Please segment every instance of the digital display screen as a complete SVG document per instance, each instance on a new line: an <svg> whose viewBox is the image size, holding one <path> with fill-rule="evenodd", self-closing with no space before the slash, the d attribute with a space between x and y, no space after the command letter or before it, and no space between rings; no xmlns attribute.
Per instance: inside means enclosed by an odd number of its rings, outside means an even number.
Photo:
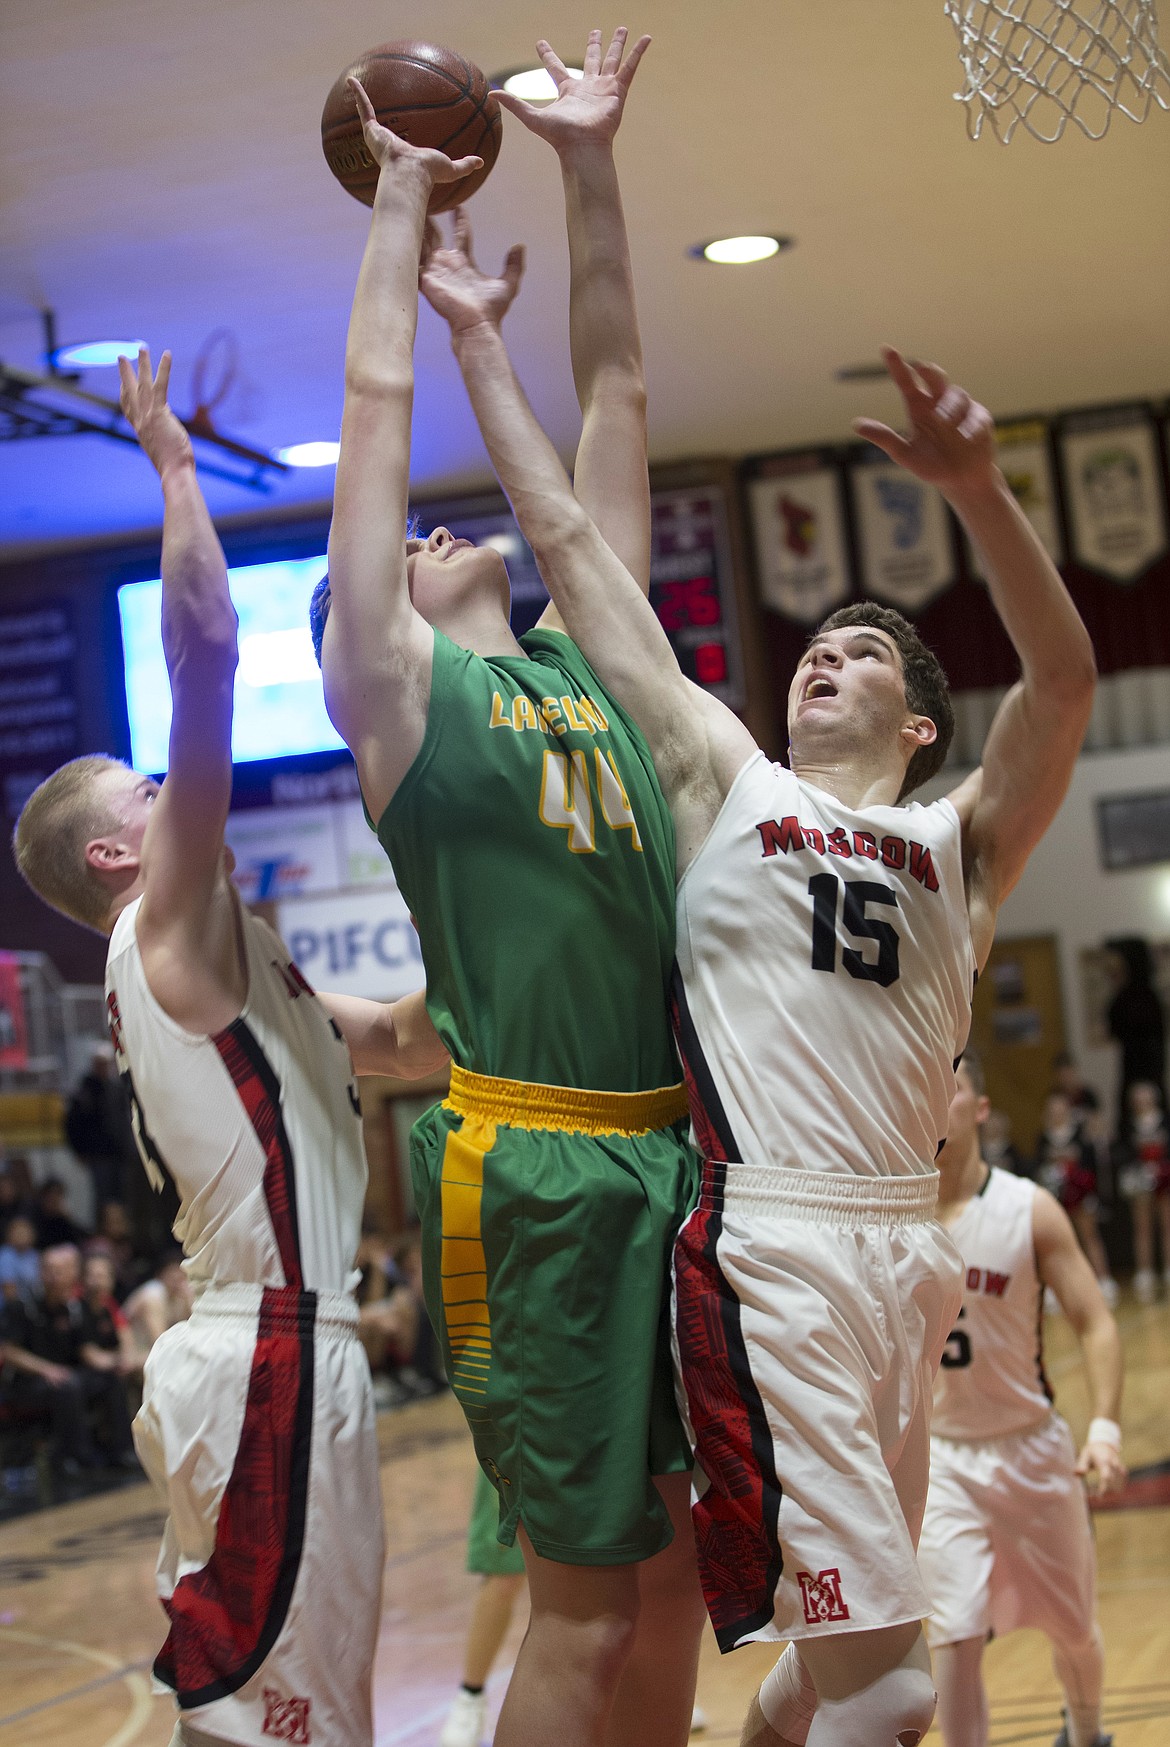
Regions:
<svg viewBox="0 0 1170 1747"><path fill-rule="evenodd" d="M240 659L235 682L232 751L235 764L344 748L343 742L328 718L308 624L308 605L313 588L327 570L324 554L294 560L252 565L229 569L230 590L239 616ZM158 775L167 769L172 703L161 638L161 580L124 584L118 592L133 764L140 771Z"/></svg>

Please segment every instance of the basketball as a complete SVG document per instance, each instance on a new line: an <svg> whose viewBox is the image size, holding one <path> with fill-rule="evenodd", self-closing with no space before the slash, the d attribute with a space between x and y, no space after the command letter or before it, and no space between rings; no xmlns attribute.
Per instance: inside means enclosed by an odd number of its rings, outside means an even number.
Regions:
<svg viewBox="0 0 1170 1747"><path fill-rule="evenodd" d="M483 183L496 161L501 137L501 112L481 70L456 52L438 45L398 40L367 51L339 75L326 98L321 123L323 149L329 168L350 194L368 206L373 206L380 170L366 148L353 94L345 82L352 75L364 86L380 123L413 145L441 150L453 159L476 154L483 159L483 168L454 183L434 187L429 211L440 212L465 202Z"/></svg>

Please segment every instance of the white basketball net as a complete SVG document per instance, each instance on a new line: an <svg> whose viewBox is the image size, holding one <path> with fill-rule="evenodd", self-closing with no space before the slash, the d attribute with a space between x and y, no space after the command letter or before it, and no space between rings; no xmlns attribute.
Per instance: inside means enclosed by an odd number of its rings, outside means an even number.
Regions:
<svg viewBox="0 0 1170 1747"><path fill-rule="evenodd" d="M1019 125L1041 141L1058 140L1071 120L1093 139L1104 136L1115 109L1140 123L1153 103L1170 110L1170 68L1158 44L1155 0L945 0L945 9L958 33L967 83L955 97L966 105L968 136L978 139L985 120L1005 144Z"/></svg>

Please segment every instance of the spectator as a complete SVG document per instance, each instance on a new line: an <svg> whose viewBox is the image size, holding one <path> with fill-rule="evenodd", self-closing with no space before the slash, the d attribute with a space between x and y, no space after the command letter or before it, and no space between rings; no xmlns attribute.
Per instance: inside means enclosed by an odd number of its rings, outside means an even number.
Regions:
<svg viewBox="0 0 1170 1747"><path fill-rule="evenodd" d="M103 1453L112 1466L135 1467L126 1392L120 1375L87 1364L83 1355L86 1327L83 1305L77 1293L80 1277L80 1255L73 1245L55 1245L42 1255L42 1286L39 1293L3 1306L1 1327L4 1359L16 1374L11 1388L16 1402L43 1411L51 1423L54 1443L53 1461L59 1474L67 1477L102 1464L89 1424L89 1409L95 1409L101 1421Z"/></svg>
<svg viewBox="0 0 1170 1747"><path fill-rule="evenodd" d="M34 1218L37 1230L38 1247L43 1250L60 1246L79 1245L88 1234L69 1214L67 1209L65 1186L60 1178L47 1178L37 1193Z"/></svg>
<svg viewBox="0 0 1170 1747"><path fill-rule="evenodd" d="M1120 983L1105 1015L1110 1035L1120 1044L1121 1060L1118 1108L1119 1138L1123 1139L1128 1088L1139 1081L1154 1084L1164 1107L1166 1099L1165 1076L1165 1013L1153 978L1154 966L1148 942L1135 936L1108 940L1118 973Z"/></svg>
<svg viewBox="0 0 1170 1747"><path fill-rule="evenodd" d="M1155 1083L1138 1081L1129 1087L1125 1112L1119 1181L1130 1208L1133 1229L1135 1261L1134 1292L1140 1303L1151 1303L1157 1295L1157 1281L1155 1269L1155 1212L1160 1230L1163 1280L1170 1291L1170 1133L1160 1092Z"/></svg>
<svg viewBox="0 0 1170 1747"><path fill-rule="evenodd" d="M1044 1127L1039 1140L1034 1173L1037 1181L1059 1200L1070 1218L1110 1308L1118 1302L1118 1291L1097 1226L1099 1204L1096 1152L1063 1092L1052 1092L1044 1105Z"/></svg>
<svg viewBox="0 0 1170 1747"><path fill-rule="evenodd" d="M120 1303L142 1280L147 1268L140 1262L131 1239L130 1223L125 1207L119 1202L109 1201L102 1207L95 1236L86 1246L86 1251L100 1251L108 1256L113 1266L115 1279L114 1294Z"/></svg>
<svg viewBox="0 0 1170 1747"><path fill-rule="evenodd" d="M87 1168L93 1179L95 1222L99 1222L103 1208L110 1202L126 1204L130 1169L137 1168L136 1151L125 1092L113 1066L113 1048L105 1042L93 1050L90 1067L80 1081L67 1109L64 1128L69 1146Z"/></svg>
<svg viewBox="0 0 1170 1747"><path fill-rule="evenodd" d="M1051 1090L1062 1093L1068 1101L1071 1109L1079 1116L1087 1112L1099 1111L1100 1102L1095 1092L1087 1084L1072 1057L1065 1052L1056 1057L1053 1066L1053 1077Z"/></svg>
<svg viewBox="0 0 1170 1747"><path fill-rule="evenodd" d="M138 1351L130 1325L115 1296L115 1273L112 1258L100 1251L92 1251L85 1256L82 1266L82 1309L80 1353L83 1363L96 1370L112 1372L124 1379L141 1375L143 1361Z"/></svg>
<svg viewBox="0 0 1170 1747"><path fill-rule="evenodd" d="M17 1299L36 1292L41 1282L40 1256L36 1248L36 1230L31 1218L19 1213L8 1220L4 1244L0 1248L0 1298Z"/></svg>
<svg viewBox="0 0 1170 1747"><path fill-rule="evenodd" d="M177 1246L171 1246L160 1253L154 1275L131 1293L122 1306L140 1357L144 1359L160 1336L169 1328L188 1319L193 1306L193 1293L183 1266L183 1253Z"/></svg>
<svg viewBox="0 0 1170 1747"><path fill-rule="evenodd" d="M417 1344L419 1316L415 1298L391 1256L387 1241L376 1233L363 1235L356 1262L362 1274L357 1291L359 1310L359 1336L365 1349L374 1378L375 1400L379 1407L393 1406L410 1398L411 1391L400 1379L400 1372L411 1361Z"/></svg>
<svg viewBox="0 0 1170 1747"><path fill-rule="evenodd" d="M421 1237L417 1229L410 1232L399 1244L395 1253L395 1262L399 1275L412 1295L417 1320L414 1348L405 1373L405 1380L414 1395L431 1395L447 1386L434 1331L427 1309L423 1288Z"/></svg>
<svg viewBox="0 0 1170 1747"><path fill-rule="evenodd" d="M34 1194L27 1160L18 1157L8 1160L0 1174L0 1228L17 1213L32 1217L35 1210Z"/></svg>
<svg viewBox="0 0 1170 1747"><path fill-rule="evenodd" d="M980 1149L986 1163L1017 1175L1027 1175L1022 1159L1012 1140L1011 1118L1003 1110L991 1109L980 1131Z"/></svg>

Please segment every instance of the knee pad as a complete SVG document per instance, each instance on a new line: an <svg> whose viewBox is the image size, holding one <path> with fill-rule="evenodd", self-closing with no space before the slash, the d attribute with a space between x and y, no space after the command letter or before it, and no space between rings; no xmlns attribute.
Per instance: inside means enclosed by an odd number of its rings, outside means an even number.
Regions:
<svg viewBox="0 0 1170 1747"><path fill-rule="evenodd" d="M758 1698L761 1711L770 1728L784 1741L804 1747L817 1704L817 1694L812 1679L800 1658L795 1643L790 1643L761 1685Z"/></svg>
<svg viewBox="0 0 1170 1747"><path fill-rule="evenodd" d="M917 1747L927 1732L935 1714L936 1696L932 1675L921 1669L902 1664L848 1697L840 1700L821 1700L817 1708L815 1731L811 1732L809 1747L866 1747Z"/></svg>

